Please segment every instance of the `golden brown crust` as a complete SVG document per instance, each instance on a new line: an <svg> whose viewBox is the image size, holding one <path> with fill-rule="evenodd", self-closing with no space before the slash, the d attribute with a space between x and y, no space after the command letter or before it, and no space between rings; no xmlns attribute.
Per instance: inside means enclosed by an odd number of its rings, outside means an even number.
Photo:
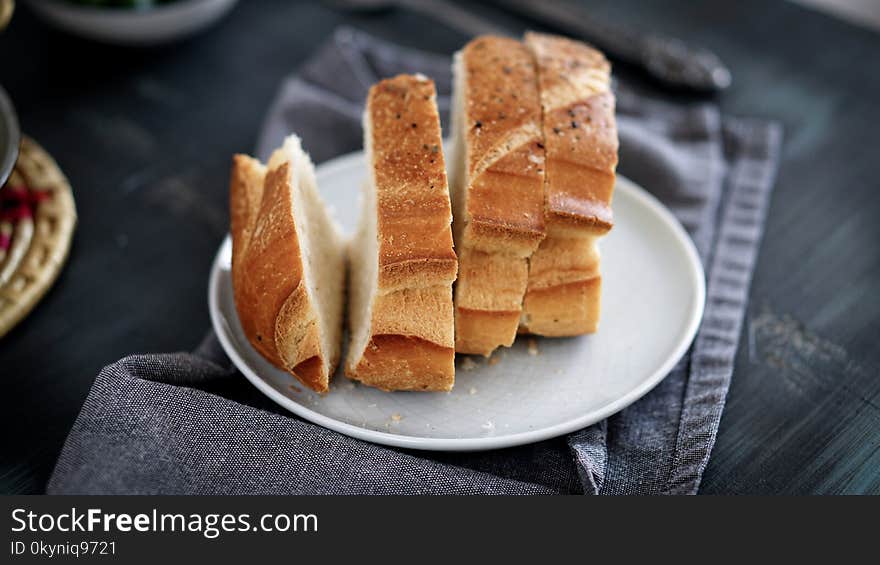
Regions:
<svg viewBox="0 0 880 565"><path fill-rule="evenodd" d="M327 370L321 357L317 355L300 362L291 369L291 373L306 386L319 393L326 393L329 389L328 379L326 378ZM335 361L332 366L336 365Z"/></svg>
<svg viewBox="0 0 880 565"><path fill-rule="evenodd" d="M449 391L454 383L454 351L452 347L444 347L418 337L393 334L391 335L374 335L368 344L355 371L346 366L346 375L365 384L388 391L397 390L428 391Z"/></svg>
<svg viewBox="0 0 880 565"><path fill-rule="evenodd" d="M325 374L318 375L313 372L317 368L323 368L323 364L305 363L314 358L323 359L318 321L306 290L304 280L301 281L284 302L276 316L275 327L275 345L284 363L284 367L308 387L320 393L326 392L329 388L329 380ZM335 367L338 360L330 360L330 367Z"/></svg>
<svg viewBox="0 0 880 565"><path fill-rule="evenodd" d="M513 256L486 252L465 248L459 251L460 269L455 292L455 349L460 353L488 355L499 346L509 347L513 343L518 327L522 302L528 280L528 260Z"/></svg>
<svg viewBox="0 0 880 565"><path fill-rule="evenodd" d="M524 299L524 314L519 333L530 333L551 337L576 336L597 331L600 313L601 277L597 276L591 279L576 281L560 285L542 288L529 288Z"/></svg>
<svg viewBox="0 0 880 565"><path fill-rule="evenodd" d="M465 249L460 252L462 259L462 266L456 286L456 307L478 310L519 311L528 280L528 263L526 259L513 258L497 254Z"/></svg>
<svg viewBox="0 0 880 565"><path fill-rule="evenodd" d="M233 158L230 176L230 229L233 249L241 251L249 245L251 235L253 231L262 198L265 169L260 162L246 155L236 154ZM234 282L240 278L242 252L232 254L232 274ZM238 301L238 287L234 287L234 293Z"/></svg>
<svg viewBox="0 0 880 565"><path fill-rule="evenodd" d="M232 276L236 307L243 331L254 348L274 365L289 372L316 392L328 391L328 379L324 373L317 320L305 288L301 252L293 214L289 162L266 173L258 161L238 154L234 158L230 184L231 226L233 246L233 263Z"/></svg>
<svg viewBox="0 0 880 565"><path fill-rule="evenodd" d="M594 237L576 238L548 236L532 257L529 265L528 286L523 305L520 333L531 333L548 336L567 336L595 332L598 324L601 287L599 266L600 258Z"/></svg>
<svg viewBox="0 0 880 565"><path fill-rule="evenodd" d="M289 165L286 164L266 175L263 194L247 247L239 249L236 245L236 240L242 240L241 236L236 236L238 225L233 225L233 259L240 267L233 283L236 290L236 303L242 328L255 349L277 366L285 369L289 366L278 351L275 336L276 319L285 302L300 284L302 276L299 245L292 219L292 205L288 190L284 190L285 181L279 175L289 175ZM231 189L234 193L239 187L233 185Z"/></svg>
<svg viewBox="0 0 880 565"><path fill-rule="evenodd" d="M417 337L444 346L452 347L454 338L451 286L446 284L426 287L407 288L374 296L371 323L371 331L373 335L394 334Z"/></svg>
<svg viewBox="0 0 880 565"><path fill-rule="evenodd" d="M528 143L511 151L476 176L472 176L467 195L467 214L463 240L463 245L491 252L501 252L523 257L530 255L544 237L543 188L542 159L536 155L543 155L539 139L533 137Z"/></svg>
<svg viewBox="0 0 880 565"><path fill-rule="evenodd" d="M541 111L533 58L523 44L510 38L483 36L468 43L460 53L463 75L458 79L464 81L464 137L467 148L465 165L469 182L463 244L487 251L510 252L520 256L529 256L544 236L543 191L543 170L544 152L541 140Z"/></svg>
<svg viewBox="0 0 880 565"><path fill-rule="evenodd" d="M355 364L347 363L346 375L369 385L388 390L448 390L454 381L454 340L451 289L450 285L438 285L430 287L407 288L374 297L371 321L371 341ZM425 388L419 380L419 370L427 371L423 374ZM427 356L422 363L416 359L421 355ZM438 389L438 383L448 383Z"/></svg>
<svg viewBox="0 0 880 565"><path fill-rule="evenodd" d="M534 54L537 66L543 109L543 124L546 152L546 210L548 223L572 224L582 233L603 234L613 225L611 202L617 162L618 141L614 113L614 97L610 90L610 65L600 52L580 42L557 36L527 32L524 40Z"/></svg>
<svg viewBox="0 0 880 565"><path fill-rule="evenodd" d="M348 377L385 390L450 390L454 381L454 342L452 290L458 267L451 231L452 217L433 82L421 76L401 75L381 82L371 88L367 103L366 126L368 151L371 155L376 197L378 252L378 288L376 294L367 298L372 302L365 350L350 352L346 372ZM360 328L352 328L353 335Z"/></svg>
<svg viewBox="0 0 880 565"><path fill-rule="evenodd" d="M599 251L594 238L578 238L552 237L548 236L542 243L538 250L532 257L529 264L528 285L529 289L550 287L572 282L592 279L600 275L599 267L600 261Z"/></svg>
<svg viewBox="0 0 880 565"><path fill-rule="evenodd" d="M489 357L498 346L510 347L515 339L520 321L521 313L519 309L509 311L493 310L474 310L457 306L455 313L456 337L455 346L455 352L465 354L477 354Z"/></svg>
<svg viewBox="0 0 880 565"><path fill-rule="evenodd" d="M617 160L618 141L614 113L614 97L610 90L610 66L601 53L582 43L561 37L527 32L525 41L535 57L541 94L546 155L546 174L545 181L547 236L530 259L528 287L523 303L521 331L550 336L567 336L595 332L598 324L601 289L597 237L605 234L614 225L611 204Z"/></svg>
<svg viewBox="0 0 880 565"><path fill-rule="evenodd" d="M384 289L423 284L427 280L453 282L457 271L457 260L453 248L450 226L452 220L434 83L426 78L412 75L399 75L371 87L367 102L367 113L372 126L371 144L373 156L373 172L377 193L379 248L379 288Z"/></svg>
<svg viewBox="0 0 880 565"><path fill-rule="evenodd" d="M489 355L498 346L510 346L515 338L528 275L528 259L545 236L543 180L544 156L541 127L541 108L534 60L528 49L520 42L507 38L483 36L467 44L458 56L456 79L460 90L460 113L456 126L464 134L457 137L464 153L462 186L458 186L458 229L459 277L455 293L456 347L457 352Z"/></svg>

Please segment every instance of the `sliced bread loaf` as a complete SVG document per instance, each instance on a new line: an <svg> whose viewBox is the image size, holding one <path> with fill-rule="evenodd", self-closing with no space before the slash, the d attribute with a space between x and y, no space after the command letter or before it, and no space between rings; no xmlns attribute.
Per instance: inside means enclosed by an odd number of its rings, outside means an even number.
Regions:
<svg viewBox="0 0 880 565"><path fill-rule="evenodd" d="M510 346L516 337L528 275L528 260L544 237L544 206L543 183L544 151L541 138L541 108L533 56L522 43L510 38L483 36L468 43L454 58L453 145L453 163L451 178L455 216L454 233L460 264L455 296L456 352L488 355L499 346Z"/></svg>
<svg viewBox="0 0 880 565"><path fill-rule="evenodd" d="M312 161L302 149L299 137L291 136L273 154L266 166L246 155L234 155L230 183L230 207L232 244L232 276L235 302L240 322L246 336L255 349L276 366L289 372L312 390L325 393L339 360L344 307L345 273L344 242L318 194Z"/></svg>
<svg viewBox="0 0 880 565"><path fill-rule="evenodd" d="M548 336L572 336L596 331L599 319L601 286L597 240L611 229L613 222L611 204L617 161L618 142L614 112L614 96L610 89L610 65L600 52L580 42L557 36L527 32L524 40L536 61L543 115L543 134L546 154L545 195L545 216L547 236L530 260L528 287L523 303L521 331Z"/></svg>
<svg viewBox="0 0 880 565"><path fill-rule="evenodd" d="M452 284L456 277L457 263L451 232L451 212L434 83L423 76L401 75L379 82L370 89L364 116L365 149L368 171L359 229L350 246L349 257L351 267L349 314L351 338L345 369L348 377L385 390L450 390L454 381L454 346Z"/></svg>

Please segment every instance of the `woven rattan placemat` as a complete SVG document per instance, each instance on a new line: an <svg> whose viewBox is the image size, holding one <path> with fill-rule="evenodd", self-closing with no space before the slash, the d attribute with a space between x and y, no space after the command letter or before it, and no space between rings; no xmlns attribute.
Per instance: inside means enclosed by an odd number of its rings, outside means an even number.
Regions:
<svg viewBox="0 0 880 565"><path fill-rule="evenodd" d="M3 206L0 217L0 288L0 338L8 332L33 309L58 276L68 254L77 217L73 195L69 182L50 155L33 140L25 136L22 140L19 157L13 173L1 191L0 202Z"/></svg>

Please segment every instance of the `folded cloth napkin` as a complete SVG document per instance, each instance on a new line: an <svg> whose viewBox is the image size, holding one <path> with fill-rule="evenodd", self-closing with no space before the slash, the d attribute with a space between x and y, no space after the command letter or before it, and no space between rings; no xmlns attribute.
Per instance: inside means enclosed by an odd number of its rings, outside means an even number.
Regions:
<svg viewBox="0 0 880 565"><path fill-rule="evenodd" d="M48 487L48 493L250 493L347 494L362 493L513 494L594 493L599 494L696 493L713 445L731 376L751 276L779 157L781 131L774 123L722 116L714 105L677 106L640 96L618 85L618 120L621 142L619 171L651 191L670 208L694 238L707 272L708 294L704 320L691 350L662 383L638 402L605 421L562 438L516 448L473 454L442 454L389 449L337 434L284 413L259 395L232 367L211 333L196 352L127 357L105 368L98 376L66 442ZM291 130L299 133L317 162L361 147L360 115L367 90L377 79L403 72L421 72L436 79L442 116L447 119L450 84L450 59L400 48L344 27L293 77L286 81L268 115L257 151L263 159Z"/></svg>

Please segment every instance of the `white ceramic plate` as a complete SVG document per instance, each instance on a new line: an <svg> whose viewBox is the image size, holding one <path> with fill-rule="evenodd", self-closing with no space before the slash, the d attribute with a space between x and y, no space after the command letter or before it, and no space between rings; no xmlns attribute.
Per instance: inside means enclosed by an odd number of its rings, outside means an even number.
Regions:
<svg viewBox="0 0 880 565"><path fill-rule="evenodd" d="M614 200L615 228L601 241L603 281L602 318L597 335L559 339L535 338L531 348L528 337L519 337L512 348L497 350L490 363L481 357L461 356L457 359L456 384L451 393L383 392L348 381L339 371L325 397L308 391L289 375L273 367L253 349L241 331L233 301L230 273L231 243L227 237L216 256L210 279L209 302L213 326L224 348L239 369L263 393L298 416L335 431L372 442L407 448L460 451L493 449L529 443L565 434L595 423L634 402L660 382L687 350L699 326L705 299L704 275L697 253L684 229L656 199L624 177L618 177ZM323 199L332 206L346 233L351 234L358 219L359 191L365 172L362 152L331 160L317 169Z"/></svg>

